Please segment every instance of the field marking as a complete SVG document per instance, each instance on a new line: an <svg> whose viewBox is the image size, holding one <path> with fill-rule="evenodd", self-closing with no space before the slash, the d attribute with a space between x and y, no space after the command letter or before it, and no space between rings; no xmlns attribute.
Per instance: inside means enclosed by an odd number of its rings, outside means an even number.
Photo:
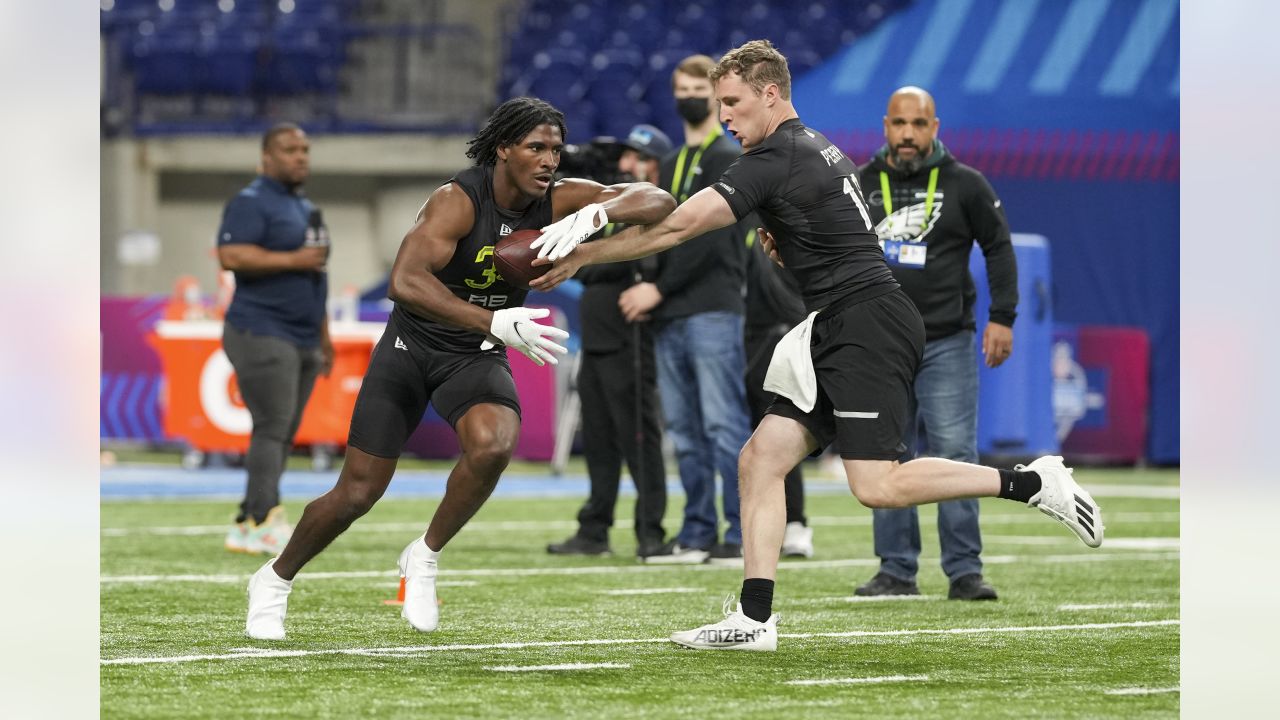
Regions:
<svg viewBox="0 0 1280 720"><path fill-rule="evenodd" d="M1085 489L1094 497L1129 498L1164 499L1180 499L1180 486L1174 486L1118 484L1108 485L1091 485Z"/></svg>
<svg viewBox="0 0 1280 720"><path fill-rule="evenodd" d="M310 650L263 649L251 652L237 651L229 653L173 656L138 656L100 659L100 665L138 665L180 663L217 660L269 659L335 655L351 655L385 657L397 657L441 652L594 646L653 644L670 643L669 638L645 639L603 639L424 646L410 646L374 648L341 648ZM798 639L829 638L898 637L942 635L1007 634L1159 627L1180 625L1180 619L1047 626L1007 627L986 627L834 632L824 633L780 633L780 637Z"/></svg>
<svg viewBox="0 0 1280 720"><path fill-rule="evenodd" d="M943 596L933 595L899 595L877 596L861 596L852 595L848 596L834 596L788 600L787 605L823 605L842 602L851 603L874 603L897 602L930 601L940 600Z"/></svg>
<svg viewBox="0 0 1280 720"><path fill-rule="evenodd" d="M216 525L166 526L112 527L100 528L103 537L122 537L138 535L179 536L218 536L226 533L230 524ZM577 522L571 519L536 521L472 521L465 526L469 532L526 530L531 531L577 529ZM1161 512L1135 512L1106 514L1106 520L1113 524L1128 524L1178 522L1181 516L1178 511ZM423 532L427 524L423 522L356 522L345 532L374 533ZM981 520L984 525L1045 523L1042 514L1017 513L983 513ZM871 516L814 516L807 519L809 525L838 527L859 526L871 526ZM618 529L632 529L632 521L620 519L614 523Z"/></svg>
<svg viewBox="0 0 1280 720"><path fill-rule="evenodd" d="M1126 603L1075 604L1067 604L1059 605L1057 609L1060 611L1077 611L1098 610L1121 609L1143 609L1167 607L1174 603L1160 602L1128 602Z"/></svg>
<svg viewBox="0 0 1280 720"><path fill-rule="evenodd" d="M603 669L625 669L630 668L631 664L619 663L570 663L533 666L518 666L512 665L486 667L483 669L498 672L524 672L557 671Z"/></svg>
<svg viewBox="0 0 1280 720"><path fill-rule="evenodd" d="M794 680L784 682L788 685L803 686L818 686L852 684L869 684L893 682L908 682L929 681L929 675L894 675L890 676L852 678L820 679Z"/></svg>
<svg viewBox="0 0 1280 720"><path fill-rule="evenodd" d="M1115 537L1107 536L1102 549L1147 550L1180 550L1180 537ZM1073 537L1057 534L1050 536L1023 536L1003 535L984 533L981 538L986 542L1019 545L1074 545L1078 542Z"/></svg>
<svg viewBox="0 0 1280 720"><path fill-rule="evenodd" d="M614 596L624 596L647 595L702 592L705 590L699 588L679 587L672 588L655 588L633 589L620 589L599 591L599 594Z"/></svg>
<svg viewBox="0 0 1280 720"><path fill-rule="evenodd" d="M1158 688L1131 687L1127 688L1120 688L1103 691L1108 695L1144 695L1168 693L1180 693L1180 687Z"/></svg>
<svg viewBox="0 0 1280 720"><path fill-rule="evenodd" d="M626 566L603 565L575 567L444 569L439 570L441 577L502 577L591 575L625 573L652 573L679 569L693 571L711 571L740 570L729 566L699 565L642 565ZM1007 564L1029 562L1060 563L1126 561L1148 562L1177 561L1181 556L1177 553L1131 553L1084 552L1076 554L1060 555L1001 555L983 556L986 564ZM201 582L224 583L247 582L250 574L177 574L171 575L151 574L100 576L100 584L128 583L139 584L163 582ZM781 561L778 566L779 570L811 570L854 567L871 567L880 565L879 558L853 558L849 559L819 561L809 560ZM399 577L398 570L362 571L302 572L298 577L307 580L346 579Z"/></svg>

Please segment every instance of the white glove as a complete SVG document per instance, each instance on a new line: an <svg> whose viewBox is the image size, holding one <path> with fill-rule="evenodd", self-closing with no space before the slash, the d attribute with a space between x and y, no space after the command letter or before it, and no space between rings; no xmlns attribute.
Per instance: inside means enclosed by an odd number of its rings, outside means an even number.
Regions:
<svg viewBox="0 0 1280 720"><path fill-rule="evenodd" d="M609 222L606 212L601 204L595 203L586 206L581 209L542 229L542 235L530 245L530 249L539 249L538 258L546 258L552 261L565 257L581 242L600 230Z"/></svg>
<svg viewBox="0 0 1280 720"><path fill-rule="evenodd" d="M563 354L567 353L567 349L553 341L551 338L562 340L569 337L569 333L555 326L536 323L534 319L547 317L550 313L549 309L534 309L522 307L515 307L494 311L490 329L490 335L510 348L518 350L539 366L544 366L548 362L555 365L559 362L554 353ZM493 340L486 339L481 346L482 351L495 347Z"/></svg>

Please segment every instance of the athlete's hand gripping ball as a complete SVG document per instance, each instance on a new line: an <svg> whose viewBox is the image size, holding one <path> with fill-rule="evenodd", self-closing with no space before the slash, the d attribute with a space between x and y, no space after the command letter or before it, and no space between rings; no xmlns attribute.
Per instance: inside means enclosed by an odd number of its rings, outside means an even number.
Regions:
<svg viewBox="0 0 1280 720"><path fill-rule="evenodd" d="M609 222L607 214L602 205L597 203L592 203L552 224L543 228L541 237L530 245L530 249L539 249L537 257L555 261L566 256L581 242L600 230Z"/></svg>
<svg viewBox="0 0 1280 720"><path fill-rule="evenodd" d="M511 348L518 350L539 366L543 366L547 363L558 364L558 360L555 355L567 353L567 349L552 340L563 340L569 337L569 333L557 327L538 323L533 320L547 317L550 313L549 309L534 309L522 307L515 307L494 311L490 329L491 337ZM487 338L481 345L482 351L495 347L495 342Z"/></svg>

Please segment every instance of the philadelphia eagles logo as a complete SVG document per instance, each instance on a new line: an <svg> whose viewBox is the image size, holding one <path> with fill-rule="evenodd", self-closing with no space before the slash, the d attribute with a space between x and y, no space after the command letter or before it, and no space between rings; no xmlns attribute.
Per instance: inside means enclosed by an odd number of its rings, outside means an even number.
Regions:
<svg viewBox="0 0 1280 720"><path fill-rule="evenodd" d="M911 242L922 242L940 218L943 203L940 192L935 197L930 218L925 216L925 203L923 202L898 209L884 218L876 227L877 236L882 241L889 240Z"/></svg>

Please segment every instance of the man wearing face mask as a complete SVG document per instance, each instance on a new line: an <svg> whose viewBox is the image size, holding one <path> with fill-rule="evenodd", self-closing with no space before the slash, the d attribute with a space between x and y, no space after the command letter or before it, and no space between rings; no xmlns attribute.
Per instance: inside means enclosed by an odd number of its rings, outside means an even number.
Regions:
<svg viewBox="0 0 1280 720"><path fill-rule="evenodd" d="M563 542L548 544L547 552L560 555L610 555L609 531L612 526L624 459L637 491L634 528L637 541L637 557L643 559L661 553L664 539L662 521L666 507L665 469L662 453L652 329L646 315L631 321L624 319L617 302L621 293L637 282L654 279L655 257L589 267L575 276L584 286L580 302L582 352L576 385L581 401L583 447L590 483L589 497L578 513L578 531ZM620 144L622 148L618 163L621 182L658 182L659 160L672 150L671 140L659 129L649 125L637 125ZM623 228L620 223L609 223L600 233L604 238Z"/></svg>
<svg viewBox="0 0 1280 720"><path fill-rule="evenodd" d="M661 555L646 559L650 562L740 564L742 559L737 470L738 456L750 433L744 378L746 364L743 345L744 289L746 270L746 235L754 226L749 217L742 222L712 232L660 255L660 267L655 281L639 283L623 293L618 302L627 321L651 314L655 322L658 380L667 432L673 441L686 500L682 529ZM679 63L673 73L673 96L684 127L684 147L663 159L660 182L681 203L715 181L738 157L741 149L726 137L713 111L713 90L709 75L716 62L704 55L693 55ZM721 543L715 499L715 474L721 476L723 515L727 526Z"/></svg>

